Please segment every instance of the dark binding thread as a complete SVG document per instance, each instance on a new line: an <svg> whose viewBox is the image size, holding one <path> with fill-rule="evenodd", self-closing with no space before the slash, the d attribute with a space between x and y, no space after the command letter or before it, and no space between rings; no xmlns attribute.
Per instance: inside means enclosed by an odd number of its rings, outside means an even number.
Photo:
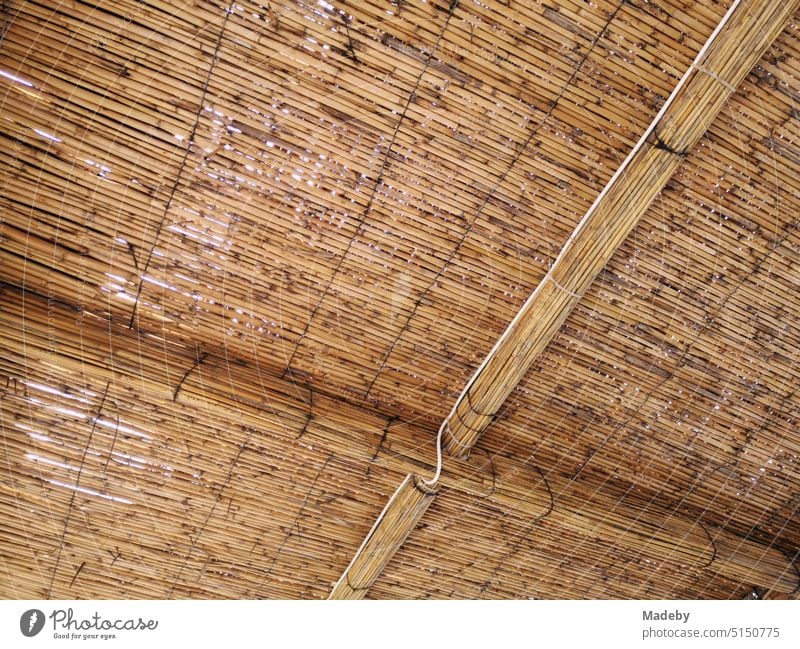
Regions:
<svg viewBox="0 0 800 649"><path fill-rule="evenodd" d="M681 158L687 157L689 153L689 150L679 150L669 146L659 135L656 129L654 127L652 134L655 140L654 148L665 151L671 154L676 155Z"/></svg>
<svg viewBox="0 0 800 649"><path fill-rule="evenodd" d="M466 395L467 404L470 410L475 414L482 417L495 418L497 413L496 412L492 413L485 413L480 411L473 406L471 402L471 397L470 392L471 391L467 390Z"/></svg>
<svg viewBox="0 0 800 649"><path fill-rule="evenodd" d="M204 352L202 354L198 355L196 359L194 364L185 372L175 389L173 396L172 401L175 402L182 386L190 374L195 369L208 357L208 353Z"/></svg>

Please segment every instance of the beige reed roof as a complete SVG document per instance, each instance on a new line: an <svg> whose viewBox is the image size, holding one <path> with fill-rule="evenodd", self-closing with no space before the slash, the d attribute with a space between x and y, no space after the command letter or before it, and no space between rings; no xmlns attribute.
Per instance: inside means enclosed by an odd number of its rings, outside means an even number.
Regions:
<svg viewBox="0 0 800 649"><path fill-rule="evenodd" d="M800 355L800 28L797 1L740 0L381 1L128 0L56 2L6 3L0 49L0 397L0 596L8 598L797 598L800 581ZM437 468L437 432L444 443L441 479L426 487Z"/></svg>

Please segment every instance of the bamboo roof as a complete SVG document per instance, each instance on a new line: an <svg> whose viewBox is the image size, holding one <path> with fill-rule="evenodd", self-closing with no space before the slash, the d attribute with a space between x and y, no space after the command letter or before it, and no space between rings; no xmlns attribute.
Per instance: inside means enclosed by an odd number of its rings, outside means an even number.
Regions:
<svg viewBox="0 0 800 649"><path fill-rule="evenodd" d="M795 2L689 0L539 1L137 0L55 3L32 0L4 5L0 66L0 467L0 596L8 598L797 598L800 590L800 373L797 363L800 346L800 15ZM604 194L616 201L600 218L588 230L586 216ZM440 480L435 484L438 431L449 420ZM691 74L669 113L661 110L686 74ZM640 156L624 162L654 123Z"/></svg>

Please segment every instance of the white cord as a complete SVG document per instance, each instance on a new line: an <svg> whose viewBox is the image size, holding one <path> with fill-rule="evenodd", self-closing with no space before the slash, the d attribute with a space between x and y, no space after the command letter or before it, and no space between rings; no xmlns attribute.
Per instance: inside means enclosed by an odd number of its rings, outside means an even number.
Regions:
<svg viewBox="0 0 800 649"><path fill-rule="evenodd" d="M719 83L732 92L736 92L737 88L723 79L713 72L702 66L695 66L695 69L705 74Z"/></svg>
<svg viewBox="0 0 800 649"><path fill-rule="evenodd" d="M576 228L570 235L567 241L553 265L556 266L569 246L584 227L595 211L602 200L616 181L624 172L634 157L644 145L691 75L692 71L700 68L700 64L708 49L714 42L718 34L725 26L739 5L742 0L735 0L675 87L670 95L637 143L597 197ZM731 84L726 84L721 78L717 80L729 89ZM708 74L707 70L702 70Z"/></svg>
<svg viewBox="0 0 800 649"><path fill-rule="evenodd" d="M668 98L637 143L597 197L578 225L570 236L544 279L549 279L560 289L574 297L580 297L559 285L551 275L552 268L556 266L568 248L593 214L602 200L617 180L624 172L634 157L644 145L689 78L693 70L697 69L714 78L729 90L732 86L709 71L700 66L701 61L719 33L726 25L742 0L734 0L727 12L698 53L693 61L679 81ZM440 426L437 436L437 469L431 480L421 482L430 487L438 482L442 469L442 440L444 429L449 426L449 421L456 415L456 410L465 398L472 385L518 322L522 318L526 308L546 281L542 280L537 288L518 312L465 386L448 415Z"/></svg>
<svg viewBox="0 0 800 649"><path fill-rule="evenodd" d="M437 467L434 476L429 480L421 480L421 482L427 486L431 487L435 486L439 479L441 474L443 464L442 457L442 442L444 429L449 425L449 415L442 423L439 429L436 440L437 458Z"/></svg>

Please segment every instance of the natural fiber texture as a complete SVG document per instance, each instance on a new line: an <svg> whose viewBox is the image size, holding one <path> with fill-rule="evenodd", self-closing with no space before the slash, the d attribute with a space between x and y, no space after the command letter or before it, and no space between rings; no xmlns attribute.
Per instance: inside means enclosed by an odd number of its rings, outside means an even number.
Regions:
<svg viewBox="0 0 800 649"><path fill-rule="evenodd" d="M634 150L568 239L552 267L483 363L448 418L446 446L451 453L463 456L468 453L486 427L490 425L499 409L561 327L578 301L629 234L678 167L683 157L695 146L741 81L782 31L788 19L800 2L744 1L731 11L730 18L709 41L702 57L691 66L674 99L662 110L643 136L641 148Z"/></svg>
<svg viewBox="0 0 800 649"><path fill-rule="evenodd" d="M545 275L592 202L624 159L727 10L727 0L476 2L288 2L139 0L57 3L11 1L0 51L0 345L0 466L0 595L7 597L327 598L404 475L433 475L436 430L479 363ZM367 593L368 597L765 597L796 597L800 475L797 270L798 266L800 17L795 13L516 387L466 460L447 458L439 494ZM704 83L719 85L726 70L703 68Z"/></svg>
<svg viewBox="0 0 800 649"><path fill-rule="evenodd" d="M356 554L329 595L328 599L360 599L366 596L367 592L430 506L436 495L435 490L422 486L416 476L409 474L400 484L395 492L389 500Z"/></svg>
<svg viewBox="0 0 800 649"><path fill-rule="evenodd" d="M0 341L11 354L0 365L6 384L6 408L21 407L15 419L25 421L26 398L58 411L59 388L50 396L41 391L51 383L103 387L101 402L85 419L103 422L91 432L96 447L104 448L87 467L80 453L81 442L64 440L70 450L57 461L84 465L78 486L110 496L103 487L109 467L130 466L132 457L147 456L154 422L161 437L159 465L186 463L185 473L200 470L205 479L221 485L219 495L234 473L225 478L212 460L201 461L191 449L188 458L175 457L171 445L186 437L185 413L200 413L211 430L238 429L242 452L272 445L313 449L318 462L356 467L366 462L395 476L423 465L432 458L432 446L415 444L425 433L401 426L323 396L308 393L267 374L239 365L235 376L226 373L224 360L207 355L199 364L191 351L166 340L145 345L123 327L105 327L83 320L79 327L64 307L27 299L25 324L14 299L15 291L3 292ZM677 514L601 496L588 486L555 476L545 478L535 466L526 466L499 456L477 453L467 462L451 459L441 480L444 486L473 496L534 522L545 519L571 534L588 535L654 563L677 563L698 570L713 567L713 573L736 579L745 563L753 582L772 585L776 592L791 593L797 582L784 555L715 529L711 538L708 531ZM333 598L363 597L434 497L407 475L391 507L378 516L382 524L372 530L349 571L340 580ZM129 508L140 497L136 480L119 496ZM7 438L24 449L27 427L7 430ZM266 487L255 482L248 487L256 500L249 506L253 511ZM146 418L131 417L135 403L148 404ZM68 409L93 407L75 395ZM80 436L81 409L73 413L75 434ZM322 538L342 532L324 525ZM163 365L163 348L170 348L169 365ZM69 484L70 472L58 477L58 484ZM206 445L201 436L187 448ZM234 534L235 521L226 522ZM47 329L35 324L47 321Z"/></svg>

